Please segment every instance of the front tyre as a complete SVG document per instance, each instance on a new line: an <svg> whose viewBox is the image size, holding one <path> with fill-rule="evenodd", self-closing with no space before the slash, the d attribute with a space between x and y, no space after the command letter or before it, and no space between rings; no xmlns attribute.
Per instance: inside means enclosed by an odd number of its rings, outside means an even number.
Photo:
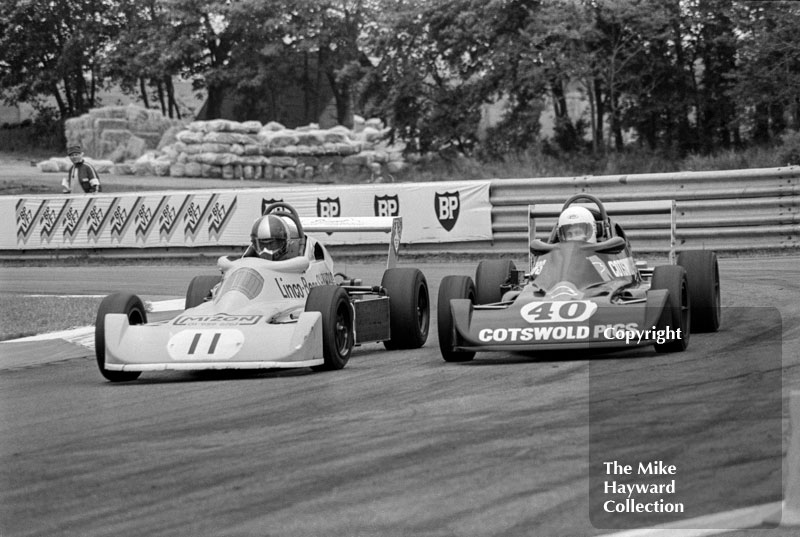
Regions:
<svg viewBox="0 0 800 537"><path fill-rule="evenodd" d="M305 311L316 311L321 313L322 319L322 332L324 365L311 367L314 371L335 370L342 369L348 361L351 355L354 342L354 316L349 297L346 291L339 286L331 285L323 285L311 289L306 302Z"/></svg>
<svg viewBox="0 0 800 537"><path fill-rule="evenodd" d="M105 368L105 315L110 314L126 314L130 325L139 325L147 323L147 317L145 308L141 300L138 296L126 293L117 293L105 297L99 306L95 324L95 349L97 364L102 375L111 382L120 382L136 380L142 372L134 371L113 371Z"/></svg>
<svg viewBox="0 0 800 537"><path fill-rule="evenodd" d="M689 294L691 298L691 331L696 332L716 332L719 328L721 319L719 270L716 254L710 251L688 251L679 253L676 264L683 266L687 274Z"/></svg>
<svg viewBox="0 0 800 537"><path fill-rule="evenodd" d="M429 333L430 313L429 294L426 278L420 270L415 268L392 268L385 271L380 285L386 290L390 301L390 323L391 339L384 341L385 348L389 350L402 349L413 349L422 347L426 341Z"/></svg>
<svg viewBox="0 0 800 537"><path fill-rule="evenodd" d="M654 344L655 350L660 353L681 352L685 350L689 344L691 316L689 291L686 272L683 267L676 265L657 266L654 270L651 282L651 289L668 289L668 298L657 327L657 331L669 330L676 334L680 328L680 337L674 337L662 343Z"/></svg>
<svg viewBox="0 0 800 537"><path fill-rule="evenodd" d="M470 299L474 305L476 298L476 290L472 279L468 276L450 276L443 277L439 288L437 308L437 317L439 345L443 359L448 362L463 362L472 360L475 355L475 351L460 351L454 349L455 341L454 326L450 304L451 299Z"/></svg>
<svg viewBox="0 0 800 537"><path fill-rule="evenodd" d="M481 260L476 270L475 282L476 292L476 304L490 304L502 301L502 291L501 286L508 283L512 273L516 268L515 264L511 260L503 259Z"/></svg>
<svg viewBox="0 0 800 537"><path fill-rule="evenodd" d="M185 309L192 308L201 304L208 300L214 287L222 280L222 276L218 275L201 275L193 278L191 281L187 291L185 303Z"/></svg>

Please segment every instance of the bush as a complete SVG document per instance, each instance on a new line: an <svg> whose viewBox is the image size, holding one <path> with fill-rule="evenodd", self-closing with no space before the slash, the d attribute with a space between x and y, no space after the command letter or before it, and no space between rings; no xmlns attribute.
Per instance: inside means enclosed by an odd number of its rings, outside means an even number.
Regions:
<svg viewBox="0 0 800 537"><path fill-rule="evenodd" d="M64 135L63 122L59 119L55 110L51 109L41 109L34 119L26 119L19 123L13 124L3 124L0 130L0 151L15 153L34 154L63 154L66 142Z"/></svg>
<svg viewBox="0 0 800 537"><path fill-rule="evenodd" d="M800 131L789 131L781 137L781 148L782 150L780 156L782 165L800 165Z"/></svg>

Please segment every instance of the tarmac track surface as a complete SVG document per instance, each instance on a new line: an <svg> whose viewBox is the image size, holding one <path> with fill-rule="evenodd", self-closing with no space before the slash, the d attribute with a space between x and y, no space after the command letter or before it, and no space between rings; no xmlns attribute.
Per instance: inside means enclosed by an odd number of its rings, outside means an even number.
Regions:
<svg viewBox="0 0 800 537"><path fill-rule="evenodd" d="M577 353L538 355L487 353L466 364L447 364L440 358L434 317L428 342L421 350L388 352L378 345L361 346L343 371L316 374L306 370L237 374L144 373L138 382L111 385L99 376L92 351L72 345L68 351L40 343L24 347L38 359L47 352L60 359L46 364L4 369L2 356L21 344L0 344L0 534L4 537L41 535L114 536L375 535L385 536L592 535L614 532L591 525L604 520L589 495L601 494L588 475L607 454L679 461L677 484L693 513L704 514L781 500L780 465L787 441L787 388L798 388L798 258L782 257L765 259L724 259L721 264L724 307L723 328L718 334L694 334L687 352L665 356L646 348L596 356ZM0 268L0 293L103 294L121 290L139 292L147 299L182 297L192 275L214 272L213 266L84 266ZM475 263L423 263L435 312L437 284L445 274L474 274ZM381 266L348 265L344 271L369 283L380 281ZM648 526L654 519L628 519L632 526ZM791 535L789 530L774 529L758 535Z"/></svg>

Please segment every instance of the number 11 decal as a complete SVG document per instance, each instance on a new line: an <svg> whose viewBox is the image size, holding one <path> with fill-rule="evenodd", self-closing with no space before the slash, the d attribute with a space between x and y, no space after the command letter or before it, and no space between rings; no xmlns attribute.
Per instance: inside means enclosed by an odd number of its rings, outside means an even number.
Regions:
<svg viewBox="0 0 800 537"><path fill-rule="evenodd" d="M171 337L167 345L168 353L173 360L180 361L217 361L228 360L238 353L244 342L244 335L241 331L234 329L223 329L221 330L186 330L179 332Z"/></svg>
<svg viewBox="0 0 800 537"><path fill-rule="evenodd" d="M210 344L206 353L209 355L213 355L219 341L221 334L217 331L213 336ZM197 349L197 347L203 334L202 332L197 332L192 340L188 353L189 355L193 355Z"/></svg>

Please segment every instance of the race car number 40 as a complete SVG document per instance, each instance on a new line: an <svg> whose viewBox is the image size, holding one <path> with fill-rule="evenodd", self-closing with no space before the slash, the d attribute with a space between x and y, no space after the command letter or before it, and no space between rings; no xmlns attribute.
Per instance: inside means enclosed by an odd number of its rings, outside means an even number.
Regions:
<svg viewBox="0 0 800 537"><path fill-rule="evenodd" d="M241 331L233 329L223 329L219 330L184 330L171 337L167 345L168 353L173 360L180 361L227 360L233 357L241 348L244 342L244 335Z"/></svg>
<svg viewBox="0 0 800 537"><path fill-rule="evenodd" d="M584 321L592 317L597 309L597 304L591 301L579 301L566 301L534 302L527 304L521 308L521 315L528 323L578 322Z"/></svg>

